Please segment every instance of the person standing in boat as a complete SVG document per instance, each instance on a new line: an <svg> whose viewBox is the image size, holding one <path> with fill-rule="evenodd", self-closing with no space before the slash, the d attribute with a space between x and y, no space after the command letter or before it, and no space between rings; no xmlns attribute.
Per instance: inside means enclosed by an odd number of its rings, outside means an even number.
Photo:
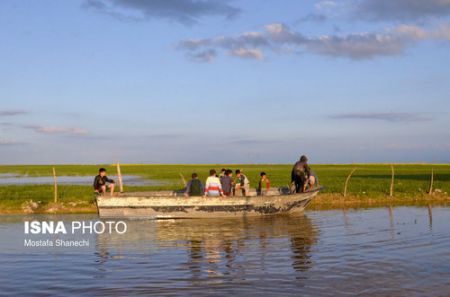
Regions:
<svg viewBox="0 0 450 297"><path fill-rule="evenodd" d="M295 192L298 193L304 192L306 190L306 186L310 176L311 176L311 170L308 164L307 163L308 159L305 155L301 155L300 160L295 163L292 169L291 174L291 184L294 183L295 185Z"/></svg>
<svg viewBox="0 0 450 297"><path fill-rule="evenodd" d="M233 183L232 176L232 170L228 169L225 172L224 176L220 179L223 191L225 196L231 196L232 194Z"/></svg>
<svg viewBox="0 0 450 297"><path fill-rule="evenodd" d="M100 168L99 170L99 174L95 177L93 185L95 192L95 193L100 194L106 193L107 186L110 190L110 195L112 196L114 192L114 180L110 179L106 176L106 169L104 168Z"/></svg>
<svg viewBox="0 0 450 297"><path fill-rule="evenodd" d="M265 195L269 192L270 188L270 182L265 172L261 172L260 175L260 179L257 190L258 195L262 195L261 196Z"/></svg>
<svg viewBox="0 0 450 297"><path fill-rule="evenodd" d="M223 196L223 191L220 180L217 176L216 174L216 170L212 169L210 171L210 175L207 179L205 185L204 193L204 197L209 196L215 197L216 196Z"/></svg>
<svg viewBox="0 0 450 297"><path fill-rule="evenodd" d="M197 173L192 173L192 178L188 183L186 187L185 195L186 197L193 196L202 196L202 195L204 191L204 187L202 183L199 179Z"/></svg>
<svg viewBox="0 0 450 297"><path fill-rule="evenodd" d="M241 190L242 196L247 196L249 193L250 187L250 183L246 175L244 175L239 169L235 171L236 176L235 189L235 195L238 195L239 191L240 190Z"/></svg>

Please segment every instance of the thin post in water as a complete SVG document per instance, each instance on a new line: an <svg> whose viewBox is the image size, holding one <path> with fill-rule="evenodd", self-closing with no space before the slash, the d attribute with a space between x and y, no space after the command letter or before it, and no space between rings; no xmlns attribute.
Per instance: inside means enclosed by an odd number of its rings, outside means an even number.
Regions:
<svg viewBox="0 0 450 297"><path fill-rule="evenodd" d="M390 197L392 197L394 193L394 167L395 166L391 165L391 176L390 191Z"/></svg>
<svg viewBox="0 0 450 297"><path fill-rule="evenodd" d="M54 183L54 202L57 203L58 194L57 185L57 180L55 167L52 167Z"/></svg>
<svg viewBox="0 0 450 297"><path fill-rule="evenodd" d="M432 167L431 174L430 185L428 193L429 195L433 194L433 190L434 176L434 172Z"/></svg>
<svg viewBox="0 0 450 297"><path fill-rule="evenodd" d="M347 177L345 182L344 191L344 197L346 197L347 193L347 189L349 181L352 175L356 170L357 168L355 167L350 173Z"/></svg>
<svg viewBox="0 0 450 297"><path fill-rule="evenodd" d="M121 173L120 164L121 163L117 162L117 171L119 186L119 190L121 194L123 191L123 184L122 177Z"/></svg>

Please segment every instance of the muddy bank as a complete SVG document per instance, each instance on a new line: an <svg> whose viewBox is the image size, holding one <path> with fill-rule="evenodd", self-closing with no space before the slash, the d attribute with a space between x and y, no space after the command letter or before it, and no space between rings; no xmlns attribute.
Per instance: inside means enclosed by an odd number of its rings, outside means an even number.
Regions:
<svg viewBox="0 0 450 297"><path fill-rule="evenodd" d="M97 213L97 209L94 202L78 201L65 202L51 203L44 203L40 201L35 201L30 199L22 203L20 207L2 206L0 202L0 214L25 214L23 215L32 214L78 214L93 213Z"/></svg>
<svg viewBox="0 0 450 297"><path fill-rule="evenodd" d="M344 197L339 194L319 194L310 204L307 209L314 210L323 210L356 208L370 208L396 206L443 206L450 205L450 196L443 194L408 196L397 196L391 197L387 196L370 198L350 195L351 196Z"/></svg>

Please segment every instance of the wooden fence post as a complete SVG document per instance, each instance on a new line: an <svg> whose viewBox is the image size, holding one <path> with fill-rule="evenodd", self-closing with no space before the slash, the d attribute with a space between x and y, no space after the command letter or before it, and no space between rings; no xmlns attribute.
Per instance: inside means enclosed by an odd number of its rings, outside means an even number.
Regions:
<svg viewBox="0 0 450 297"><path fill-rule="evenodd" d="M57 180L55 167L52 167L53 172L54 186L54 203L57 203L58 194L57 185Z"/></svg>
<svg viewBox="0 0 450 297"><path fill-rule="evenodd" d="M184 177L181 172L179 173L183 186L186 187L187 186L187 182L185 178Z"/></svg>
<svg viewBox="0 0 450 297"><path fill-rule="evenodd" d="M123 191L123 182L121 172L120 165L118 161L117 164L117 171L119 186L119 190L121 194Z"/></svg>
<svg viewBox="0 0 450 297"><path fill-rule="evenodd" d="M346 197L347 193L347 189L349 181L352 175L356 170L357 168L355 167L350 173L347 177L345 182L344 191L344 197Z"/></svg>
<svg viewBox="0 0 450 297"><path fill-rule="evenodd" d="M433 194L433 186L434 178L434 174L433 167L431 171L431 176L430 185L428 193L429 195Z"/></svg>
<svg viewBox="0 0 450 297"><path fill-rule="evenodd" d="M390 197L392 197L394 193L394 167L395 166L391 165L391 176L390 191Z"/></svg>

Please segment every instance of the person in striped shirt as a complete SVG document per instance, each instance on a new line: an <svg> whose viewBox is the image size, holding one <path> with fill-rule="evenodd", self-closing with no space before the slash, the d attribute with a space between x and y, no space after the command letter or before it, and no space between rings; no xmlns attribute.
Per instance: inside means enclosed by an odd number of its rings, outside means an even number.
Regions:
<svg viewBox="0 0 450 297"><path fill-rule="evenodd" d="M218 196L223 196L223 192L220 180L216 175L216 171L213 169L210 170L210 175L207 179L205 185L204 193L204 197L209 196L213 196L211 197Z"/></svg>

